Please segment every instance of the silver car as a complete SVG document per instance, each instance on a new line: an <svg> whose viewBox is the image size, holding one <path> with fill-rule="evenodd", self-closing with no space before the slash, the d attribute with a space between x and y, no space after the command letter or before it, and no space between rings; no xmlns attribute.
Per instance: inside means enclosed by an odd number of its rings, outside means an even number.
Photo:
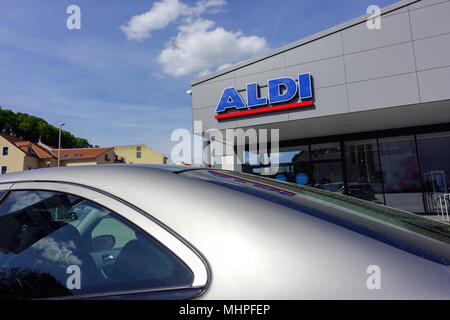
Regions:
<svg viewBox="0 0 450 320"><path fill-rule="evenodd" d="M0 299L56 298L61 299L366 299L450 299L450 225L398 210L343 195L241 173L210 169L163 166L107 165L41 169L3 175L0 179Z"/></svg>

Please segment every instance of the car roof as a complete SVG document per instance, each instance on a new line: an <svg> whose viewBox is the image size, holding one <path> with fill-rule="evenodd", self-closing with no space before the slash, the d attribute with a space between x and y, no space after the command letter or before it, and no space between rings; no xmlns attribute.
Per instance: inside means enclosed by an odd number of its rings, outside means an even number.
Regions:
<svg viewBox="0 0 450 320"><path fill-rule="evenodd" d="M205 182L195 182L193 179L177 174L189 171L200 170L204 170L207 168L169 165L108 164L106 165L66 166L62 167L43 168L11 173L0 175L0 184L6 184L24 182L54 182L74 184L96 189L104 193L108 193L134 205L147 212L151 212L151 205L152 203L150 194L166 191L166 197L168 200L177 196L185 190L190 190L194 192L194 196L198 197L200 193L205 192L204 187ZM162 214L165 216L171 215L170 209ZM162 217L154 211L154 213L158 220Z"/></svg>
<svg viewBox="0 0 450 320"><path fill-rule="evenodd" d="M441 238L439 230L449 226L413 214L382 206L358 199L310 188L295 186L255 176L248 176L209 168L159 165L102 165L47 168L0 175L0 184L24 182L60 182L81 185L109 194L131 204L149 214L167 226L176 226L175 231L179 233L187 232L191 234L198 231L193 224L202 225L203 230L213 225L220 225L226 221L242 221L256 211L258 219L269 221L284 221L289 224L297 220L304 220L306 215L298 215L299 211L309 216L319 217L321 221L333 221L332 226L340 225L352 230L356 229L349 224L356 223L370 223L372 228L376 226L383 228L384 220L389 221L394 218L404 223L411 219L418 223L425 223L427 229L431 223L436 227L433 237ZM246 225L254 225L253 219L246 221ZM442 256L450 257L448 249L442 249L447 252ZM291 230L293 239L297 237L295 230ZM291 198L289 189L294 192ZM328 218L334 213L335 218ZM366 213L361 217L362 211Z"/></svg>
<svg viewBox="0 0 450 320"><path fill-rule="evenodd" d="M99 182L98 178L104 174L120 176L126 180L126 176L121 176L132 170L140 170L148 174L155 171L162 172L178 173L193 170L204 169L200 167L190 167L175 165L140 164L108 164L106 165L93 165L71 166L44 168L40 168L36 169L10 173L0 176L0 183L14 182L35 180L48 181L74 182L74 178L79 174L89 173L89 176L83 176L83 183L89 185L92 181L95 185Z"/></svg>
<svg viewBox="0 0 450 320"><path fill-rule="evenodd" d="M382 259L395 262L398 267L396 275L406 282L410 279L403 274L404 266L415 266L419 269L427 267L435 270L444 263L436 264L436 259L419 259L423 251L408 256L407 249L398 250L399 246L386 246L387 239L377 237L375 233L368 233L344 224L337 224L322 214L331 214L332 207L314 203L303 195L298 197L294 207L275 201L268 195L269 191L243 183L244 175L237 183L225 178L223 171L190 167L142 165L98 165L39 169L0 176L0 184L30 181L59 182L72 183L92 187L116 196L151 215L159 223L184 239L201 253L215 274L215 283L219 284L208 289L211 296L227 297L219 288L235 286L234 296L240 293L245 295L240 281L229 282L230 277L236 277L254 285L267 276L266 270L269 265L273 273L286 275L266 287L261 288L261 297L268 296L281 285L284 289L283 297L292 297L299 290L297 283L302 276L296 270L308 267L323 278L331 264L337 264L337 270L343 270L339 276L358 284L350 275L349 268L363 270L375 260ZM419 280L425 283L434 283L439 294L444 295L448 292L445 286L430 272ZM312 291L310 286L301 292L315 296L324 295L324 290L320 286ZM448 244L442 243L434 251L443 254L437 258L448 257ZM358 286L358 296L363 297L371 296L363 286ZM213 176L218 173L224 177L210 181L202 180L201 176ZM266 193L263 198L254 196L255 189ZM276 192L271 192L283 202L291 196L278 196ZM439 244L433 238L422 246ZM253 193L239 192L239 188L253 189ZM258 183L265 184L267 180L261 181L254 179ZM339 260L335 257L353 257ZM424 241L425 237L418 237L418 241ZM353 218L362 219L359 214Z"/></svg>

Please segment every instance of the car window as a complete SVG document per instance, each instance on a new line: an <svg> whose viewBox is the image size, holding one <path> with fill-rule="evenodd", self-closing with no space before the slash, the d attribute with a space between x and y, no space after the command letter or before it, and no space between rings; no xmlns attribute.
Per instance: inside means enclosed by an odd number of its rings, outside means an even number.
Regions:
<svg viewBox="0 0 450 320"><path fill-rule="evenodd" d="M122 223L118 219L112 218L105 218L100 221L97 226L93 229L91 237L93 238L98 237L109 235L113 235L115 239L115 243L113 248L121 248L125 246L128 242L136 239L135 233L133 229Z"/></svg>
<svg viewBox="0 0 450 320"><path fill-rule="evenodd" d="M11 191L0 205L0 298L13 299L39 298L87 294L106 293L115 291L139 289L164 289L188 287L193 283L193 274L185 264L155 239L115 213L83 198L63 193L43 191Z"/></svg>

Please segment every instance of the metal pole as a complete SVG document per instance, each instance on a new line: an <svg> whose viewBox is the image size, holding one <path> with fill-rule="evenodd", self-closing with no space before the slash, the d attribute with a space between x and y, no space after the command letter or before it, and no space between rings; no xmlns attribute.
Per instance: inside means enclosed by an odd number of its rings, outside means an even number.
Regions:
<svg viewBox="0 0 450 320"><path fill-rule="evenodd" d="M59 126L59 133L58 150L58 158L57 165L59 168L60 164L60 158L61 142L61 128L64 124L65 123L60 123Z"/></svg>

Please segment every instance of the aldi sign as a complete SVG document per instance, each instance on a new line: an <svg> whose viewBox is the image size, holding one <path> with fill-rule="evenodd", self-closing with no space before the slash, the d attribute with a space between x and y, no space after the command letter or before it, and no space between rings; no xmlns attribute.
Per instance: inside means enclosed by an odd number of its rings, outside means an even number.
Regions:
<svg viewBox="0 0 450 320"><path fill-rule="evenodd" d="M224 89L216 109L216 119L221 119L276 111L313 105L312 96L312 85L310 72L298 75L298 85L295 79L286 77L274 79L268 81L268 97L260 97L257 83L251 83L246 85L247 99L247 105L234 87ZM300 102L288 104L280 104L291 101L298 94ZM270 104L273 106L262 108L256 108ZM233 112L224 112L228 110L236 110Z"/></svg>

